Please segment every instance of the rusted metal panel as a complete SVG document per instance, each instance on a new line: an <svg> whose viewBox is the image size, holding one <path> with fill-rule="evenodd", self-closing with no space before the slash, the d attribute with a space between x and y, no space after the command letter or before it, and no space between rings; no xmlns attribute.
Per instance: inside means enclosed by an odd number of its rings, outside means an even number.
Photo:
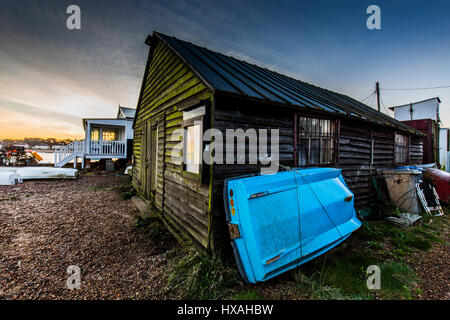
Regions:
<svg viewBox="0 0 450 320"><path fill-rule="evenodd" d="M422 137L423 151L423 163L439 163L438 153L439 147L439 138L437 133L439 126L437 122L431 119L424 119L420 120L416 120L404 121L405 123L423 133L427 136Z"/></svg>

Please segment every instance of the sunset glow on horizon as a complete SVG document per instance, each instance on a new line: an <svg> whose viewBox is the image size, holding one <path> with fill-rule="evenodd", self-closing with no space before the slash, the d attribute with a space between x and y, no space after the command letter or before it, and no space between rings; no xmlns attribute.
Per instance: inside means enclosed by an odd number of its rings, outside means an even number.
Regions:
<svg viewBox="0 0 450 320"><path fill-rule="evenodd" d="M438 1L432 6L420 1L381 2L382 30L367 30L365 21L367 3L359 1L310 1L273 3L268 1L227 2L181 1L133 1L121 2L80 0L76 3L81 9L81 30L68 30L66 26L67 3L53 0L39 1L17 1L5 0L0 11L0 127L0 139L34 137L83 139L82 118L114 118L119 105L136 108L149 47L144 43L148 34L156 30L216 51L266 67L321 87L346 94L360 100L372 93L376 81L380 82L383 107L382 111L393 116L386 108L438 96L441 100L441 118L444 126L450 125L450 89L440 89L416 91L383 91L383 88L411 88L450 85L450 60L450 25L447 16L450 11L450 1Z"/></svg>

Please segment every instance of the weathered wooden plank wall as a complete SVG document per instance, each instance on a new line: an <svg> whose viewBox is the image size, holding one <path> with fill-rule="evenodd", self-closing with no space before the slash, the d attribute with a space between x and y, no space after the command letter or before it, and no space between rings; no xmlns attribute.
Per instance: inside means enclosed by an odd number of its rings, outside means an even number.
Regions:
<svg viewBox="0 0 450 320"><path fill-rule="evenodd" d="M226 129L279 129L279 163L292 167L297 165L294 162L294 115L299 109L282 107L230 96L213 94L206 86L176 54L162 42L158 41L157 47L152 50L153 56L146 73L136 116L133 145L134 153L133 185L139 193L155 210L174 233L181 231L180 238L186 238L201 248L208 248L216 252L230 243L225 218L223 199L224 179L245 174L260 172L261 164L248 164L248 158L245 164L213 164L211 171L211 184L190 179L184 176L181 163L182 151L181 143L183 135L174 133L182 127L182 110L206 100L210 102L211 126L221 131L226 143ZM340 119L336 166L342 168L344 177L355 196L356 206L365 206L375 195L372 188L371 177L376 174L376 169L394 165L394 137L395 131L348 119ZM413 163L422 163L422 138L411 137L409 161ZM247 147L238 145L236 151ZM311 113L310 117L317 117L317 114Z"/></svg>
<svg viewBox="0 0 450 320"><path fill-rule="evenodd" d="M343 175L349 187L355 194L355 199L357 207L363 207L376 197L371 180L377 173L377 169L395 166L394 159L394 140L395 130L388 129L364 123L357 123L353 120L347 119L340 119L338 155L338 161L335 165L343 170ZM280 130L280 163L290 166L295 166L293 157L294 131L294 111L255 103L236 100L229 98L216 99L216 126L225 136L225 130L241 128L245 130L249 128L275 128ZM214 194L214 207L216 214L223 214L223 181L227 178L246 174L259 172L260 165L215 165ZM421 139L412 136L410 146L410 163L418 164L422 162L421 153ZM309 115L313 117L318 115L313 113ZM277 112L273 112L274 108L277 108Z"/></svg>
<svg viewBox="0 0 450 320"><path fill-rule="evenodd" d="M410 147L409 149L410 163L413 164L422 164L423 162L424 157L423 152L423 138L417 137L411 137Z"/></svg>
<svg viewBox="0 0 450 320"><path fill-rule="evenodd" d="M259 129L278 129L280 141L279 146L280 157L279 162L284 165L292 166L293 162L294 124L292 111L280 108L275 113L273 107L244 100L221 96L216 98L215 111L215 129L220 130L223 136L223 140L226 144L226 129L242 129L245 131L250 128ZM242 175L260 172L261 164L249 164L247 159L246 164L214 164L214 171L213 199L214 209L214 218L213 232L214 240L218 247L224 248L229 245L229 241L228 230L226 224L223 194L224 179ZM240 149L246 147L248 157L248 146L240 146L236 145L235 152Z"/></svg>
<svg viewBox="0 0 450 320"><path fill-rule="evenodd" d="M178 56L163 43L159 41L157 46L153 51L153 56L145 78L145 82L142 97L139 103L135 126L134 151L135 160L133 179L133 184L136 189L156 210L169 226L174 230L181 230L189 240L203 247L208 246L209 218L208 208L209 204L209 186L183 177L182 174L180 141L183 137L179 134L175 134L177 129L181 129L182 119L182 110L186 105L202 100L212 100L212 93ZM145 147L141 145L143 129L145 125L152 130L157 130L157 152L155 190L150 194L144 193L150 182L150 175L155 170L142 165L145 160L143 154ZM141 170L149 170L147 177Z"/></svg>
<svg viewBox="0 0 450 320"><path fill-rule="evenodd" d="M356 204L364 203L368 201L370 194L369 187L369 180L371 169L371 151L372 147L371 132L371 128L367 126L367 127L361 125L357 126L352 122L341 120L340 123L340 127L338 163L338 167L342 169L343 176L348 186L355 195L355 200Z"/></svg>
<svg viewBox="0 0 450 320"><path fill-rule="evenodd" d="M372 178L377 175L377 169L382 169L399 165L394 162L394 144L395 130L391 130L377 126L371 126L361 123L358 124L354 121L342 119L340 127L339 160L339 166L343 171L343 175L349 187L355 194L355 202L358 207L364 207L371 201L375 199L376 195L373 187ZM410 136L409 157L407 157L407 164L422 164L422 139L418 137Z"/></svg>

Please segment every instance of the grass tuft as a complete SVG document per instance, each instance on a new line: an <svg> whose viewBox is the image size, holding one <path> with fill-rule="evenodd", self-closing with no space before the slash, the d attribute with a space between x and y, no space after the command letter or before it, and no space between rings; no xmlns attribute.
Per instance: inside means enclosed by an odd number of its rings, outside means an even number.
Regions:
<svg viewBox="0 0 450 320"><path fill-rule="evenodd" d="M264 298L258 294L259 293L255 290L247 290L238 293L233 296L233 299L236 300L264 300Z"/></svg>
<svg viewBox="0 0 450 320"><path fill-rule="evenodd" d="M169 266L169 270L167 276L168 289L176 292L186 299L222 299L230 296L236 289L242 285L239 275L235 267L226 266L219 257L208 256L198 252L191 248L185 248L177 258L173 259L173 263Z"/></svg>

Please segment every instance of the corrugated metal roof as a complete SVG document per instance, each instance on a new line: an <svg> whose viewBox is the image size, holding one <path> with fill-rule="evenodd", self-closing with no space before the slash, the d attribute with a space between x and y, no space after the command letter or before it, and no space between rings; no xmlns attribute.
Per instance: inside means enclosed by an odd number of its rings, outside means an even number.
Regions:
<svg viewBox="0 0 450 320"><path fill-rule="evenodd" d="M135 117L136 109L120 106L119 107L119 113L122 112L125 117L128 118L133 118Z"/></svg>
<svg viewBox="0 0 450 320"><path fill-rule="evenodd" d="M441 103L441 101L439 97L432 97L434 98L430 98L423 100L406 104L395 106L389 107L390 110L394 111L395 107L396 108L407 106L410 106L410 104L417 104L433 100L437 100L438 103Z"/></svg>
<svg viewBox="0 0 450 320"><path fill-rule="evenodd" d="M327 90L247 62L230 57L173 37L156 32L154 32L154 38L160 39L175 51L212 90L229 93L273 103L284 104L312 110L317 110L334 113L357 118L381 125L393 127L405 131L421 135L418 131L385 114L378 111L348 96Z"/></svg>

